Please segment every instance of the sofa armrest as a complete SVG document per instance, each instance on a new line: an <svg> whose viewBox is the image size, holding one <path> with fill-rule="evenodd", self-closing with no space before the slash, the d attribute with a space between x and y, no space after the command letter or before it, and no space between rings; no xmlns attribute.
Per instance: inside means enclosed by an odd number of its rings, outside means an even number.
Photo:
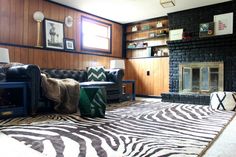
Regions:
<svg viewBox="0 0 236 157"><path fill-rule="evenodd" d="M122 81L124 74L124 70L122 69L105 69L105 71L107 75L107 81L116 82L114 83L121 84L122 82Z"/></svg>
<svg viewBox="0 0 236 157"><path fill-rule="evenodd" d="M30 114L34 115L36 112L40 97L40 77L41 79L40 73L40 69L37 65L33 65L29 64L27 65L23 65L10 67L6 72L6 81L10 81L19 82L19 81L28 82L27 95L28 93L28 106Z"/></svg>

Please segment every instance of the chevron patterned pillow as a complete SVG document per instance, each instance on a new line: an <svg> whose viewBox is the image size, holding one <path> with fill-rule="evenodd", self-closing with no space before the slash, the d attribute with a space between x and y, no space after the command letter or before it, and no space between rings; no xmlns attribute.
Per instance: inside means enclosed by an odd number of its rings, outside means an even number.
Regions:
<svg viewBox="0 0 236 157"><path fill-rule="evenodd" d="M88 81L106 81L106 76L105 71L103 67L90 67L87 69L88 77Z"/></svg>

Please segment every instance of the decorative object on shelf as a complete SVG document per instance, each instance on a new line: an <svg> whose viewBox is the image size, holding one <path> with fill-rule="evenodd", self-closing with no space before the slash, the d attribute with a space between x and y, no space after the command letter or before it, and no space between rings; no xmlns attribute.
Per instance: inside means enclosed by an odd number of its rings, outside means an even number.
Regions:
<svg viewBox="0 0 236 157"><path fill-rule="evenodd" d="M183 29L176 29L174 30L170 30L169 33L169 39L170 41L175 40L182 40L183 38Z"/></svg>
<svg viewBox="0 0 236 157"><path fill-rule="evenodd" d="M138 29L136 25L132 27L131 31L134 32L138 31Z"/></svg>
<svg viewBox="0 0 236 157"><path fill-rule="evenodd" d="M156 35L156 37L158 37L168 35L168 32L165 30L161 30L160 29L159 34Z"/></svg>
<svg viewBox="0 0 236 157"><path fill-rule="evenodd" d="M174 7L175 5L175 0L160 0L160 4L161 4L163 8Z"/></svg>
<svg viewBox="0 0 236 157"><path fill-rule="evenodd" d="M152 48L151 51L151 56L157 56L158 54L159 48L155 47L150 47Z"/></svg>
<svg viewBox="0 0 236 157"><path fill-rule="evenodd" d="M69 39L65 38L64 40L65 46L64 44L65 50L74 51L75 49L75 40L73 39Z"/></svg>
<svg viewBox="0 0 236 157"><path fill-rule="evenodd" d="M150 57L152 56L152 47L147 47L147 56Z"/></svg>
<svg viewBox="0 0 236 157"><path fill-rule="evenodd" d="M10 63L9 54L9 53L8 49L4 48L0 48L0 64L3 63Z"/></svg>
<svg viewBox="0 0 236 157"><path fill-rule="evenodd" d="M143 42L138 42L136 46L136 48L142 48L143 46Z"/></svg>
<svg viewBox="0 0 236 157"><path fill-rule="evenodd" d="M158 21L156 25L156 28L160 28L163 27L163 23L159 21Z"/></svg>
<svg viewBox="0 0 236 157"><path fill-rule="evenodd" d="M34 19L37 23L37 42L36 47L42 47L41 43L40 45L41 37L41 23L44 19L44 14L40 11L36 11L35 13L34 11L33 17Z"/></svg>
<svg viewBox="0 0 236 157"><path fill-rule="evenodd" d="M65 19L65 25L68 27L72 27L73 23L73 18L70 16L66 16Z"/></svg>
<svg viewBox="0 0 236 157"><path fill-rule="evenodd" d="M141 28L142 31L151 29L150 25L143 25Z"/></svg>
<svg viewBox="0 0 236 157"><path fill-rule="evenodd" d="M137 44L135 43L129 43L127 48L131 48L129 49L135 48Z"/></svg>
<svg viewBox="0 0 236 157"><path fill-rule="evenodd" d="M44 21L45 41L45 46L46 48L59 49L64 49L64 27L62 22L52 20L48 19L45 19Z"/></svg>
<svg viewBox="0 0 236 157"><path fill-rule="evenodd" d="M125 69L125 61L121 59L117 59L119 60L111 60L110 63L110 68L113 69Z"/></svg>
<svg viewBox="0 0 236 157"><path fill-rule="evenodd" d="M144 42L143 45L143 47L148 47L148 43L146 42Z"/></svg>
<svg viewBox="0 0 236 157"><path fill-rule="evenodd" d="M170 54L167 52L163 52L163 56L168 56Z"/></svg>
<svg viewBox="0 0 236 157"><path fill-rule="evenodd" d="M214 16L215 28L215 35L222 35L229 34L233 34L233 13L227 13L225 14L216 15Z"/></svg>
<svg viewBox="0 0 236 157"><path fill-rule="evenodd" d="M156 33L155 32L151 32L150 34L149 32L149 37L152 38L156 36Z"/></svg>
<svg viewBox="0 0 236 157"><path fill-rule="evenodd" d="M215 35L214 34L214 22L207 22L209 23L204 23L200 24L199 33L199 37L207 37Z"/></svg>
<svg viewBox="0 0 236 157"><path fill-rule="evenodd" d="M191 39L192 37L192 33L188 32L183 32L183 39Z"/></svg>

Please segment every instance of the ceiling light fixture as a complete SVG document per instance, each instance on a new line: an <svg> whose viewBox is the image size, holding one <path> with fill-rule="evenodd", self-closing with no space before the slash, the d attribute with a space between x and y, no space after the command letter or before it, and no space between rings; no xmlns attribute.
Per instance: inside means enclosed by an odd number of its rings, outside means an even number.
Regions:
<svg viewBox="0 0 236 157"><path fill-rule="evenodd" d="M175 0L160 0L160 4L161 4L163 8L166 8L175 6Z"/></svg>

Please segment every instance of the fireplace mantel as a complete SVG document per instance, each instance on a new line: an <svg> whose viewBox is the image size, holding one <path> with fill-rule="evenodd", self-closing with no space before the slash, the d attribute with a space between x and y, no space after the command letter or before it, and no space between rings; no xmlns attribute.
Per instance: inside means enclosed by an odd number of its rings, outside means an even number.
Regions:
<svg viewBox="0 0 236 157"><path fill-rule="evenodd" d="M220 47L231 46L235 46L236 44L235 45L236 40L236 36L234 35L224 35L220 36L215 36L211 37L197 38L185 39L181 40L169 41L167 42L169 50L181 50L193 48L197 48L197 49L201 48Z"/></svg>

